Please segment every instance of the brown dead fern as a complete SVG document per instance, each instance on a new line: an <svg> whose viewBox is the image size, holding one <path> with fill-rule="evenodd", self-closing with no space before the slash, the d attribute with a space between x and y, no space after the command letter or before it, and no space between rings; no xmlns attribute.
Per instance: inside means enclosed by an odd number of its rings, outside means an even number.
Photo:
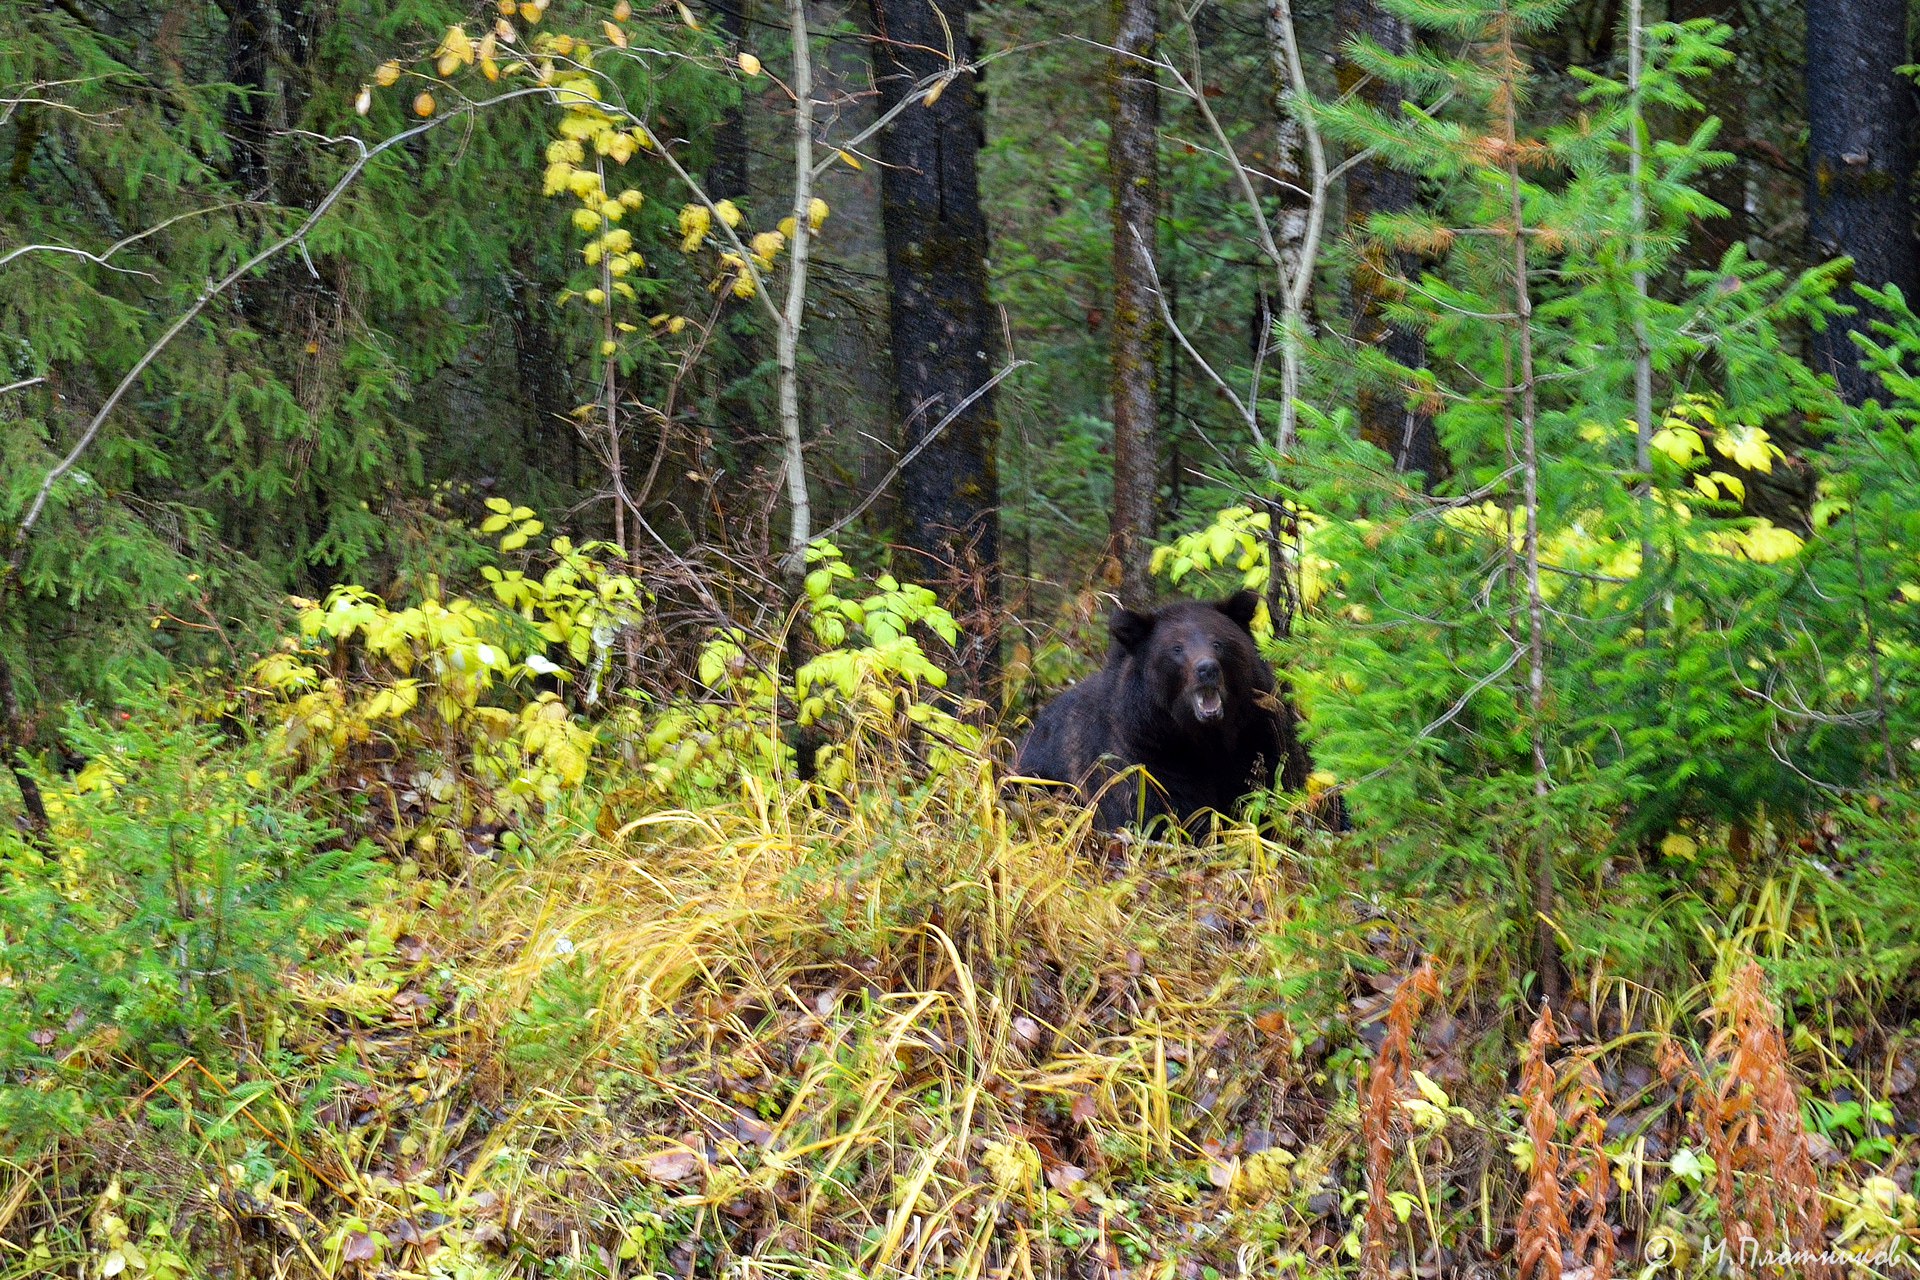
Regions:
<svg viewBox="0 0 1920 1280"><path fill-rule="evenodd" d="M1412 1069L1413 1026L1425 1002L1437 995L1437 982L1429 961L1400 983L1387 1013L1386 1033L1370 1073L1362 1119L1362 1139L1365 1144L1367 1199L1364 1221L1361 1280L1387 1280L1395 1221L1389 1197L1390 1172L1401 1126L1400 1097Z"/></svg>
<svg viewBox="0 0 1920 1280"><path fill-rule="evenodd" d="M1580 1224L1573 1241L1573 1250L1589 1269L1589 1280L1612 1280L1617 1245L1607 1215L1612 1176L1611 1163L1604 1147L1606 1095L1592 1057L1582 1056L1575 1065L1567 1117L1568 1126L1574 1133L1574 1147L1569 1163L1577 1180L1576 1204L1580 1211Z"/></svg>
<svg viewBox="0 0 1920 1280"><path fill-rule="evenodd" d="M1526 1113L1525 1123L1532 1153L1517 1231L1517 1280L1560 1280L1562 1273L1562 1249L1570 1232L1559 1177L1559 1158L1555 1143L1559 1120L1554 1106L1555 1074L1547 1059L1548 1051L1558 1043L1550 1005L1544 1004L1529 1035L1522 1074L1520 1097Z"/></svg>
<svg viewBox="0 0 1920 1280"><path fill-rule="evenodd" d="M1718 1028L1706 1047L1704 1068L1662 1057L1663 1075L1685 1076L1693 1094L1695 1120L1715 1167L1715 1191L1728 1253L1736 1273L1827 1280L1835 1273L1825 1254L1824 1215L1778 1012L1765 993L1763 970L1750 960L1735 976L1713 1010Z"/></svg>

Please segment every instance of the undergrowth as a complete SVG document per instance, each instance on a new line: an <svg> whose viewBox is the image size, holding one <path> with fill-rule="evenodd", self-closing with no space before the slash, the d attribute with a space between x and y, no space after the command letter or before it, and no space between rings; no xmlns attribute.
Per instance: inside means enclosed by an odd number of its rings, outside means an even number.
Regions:
<svg viewBox="0 0 1920 1280"><path fill-rule="evenodd" d="M1351 837L1287 847L1241 827L1202 847L1096 840L1082 811L1031 803L1011 816L980 756L870 762L827 789L742 773L730 793L674 807L635 787L583 788L484 854L422 862L408 834L377 864L310 817L243 728L206 726L182 698L76 728L93 761L75 777L48 779L61 819L42 847L8 836L6 1109L0 1275L854 1275L1003 1276L1473 1273L1595 1276L1794 1246L1907 1251L1919 1239L1906 1159L1915 1070L1901 1026L1778 1009L1752 956L1768 936L1740 923L1768 913L1806 936L1817 895L1725 912L1695 983L1658 992L1596 964L1577 1004L1542 1016L1514 1004L1490 915L1441 900L1372 901Z"/></svg>

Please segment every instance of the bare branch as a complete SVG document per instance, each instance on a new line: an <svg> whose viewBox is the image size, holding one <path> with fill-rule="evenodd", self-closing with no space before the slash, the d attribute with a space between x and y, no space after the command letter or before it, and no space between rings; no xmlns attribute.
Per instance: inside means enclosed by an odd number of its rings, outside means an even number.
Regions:
<svg viewBox="0 0 1920 1280"><path fill-rule="evenodd" d="M1235 392L1215 369L1198 351L1172 315L1151 254L1144 252L1144 239L1136 226L1130 229L1143 249L1143 259L1151 276L1154 294L1159 306L1163 322L1189 356L1229 400L1249 428L1257 445L1264 450L1265 440L1254 411Z"/></svg>
<svg viewBox="0 0 1920 1280"><path fill-rule="evenodd" d="M865 512L919 454L939 437L949 425L977 401L990 392L1015 371L1031 365L1031 361L1017 360L1004 367L991 378L967 396L938 422L928 433L902 454L856 506L815 537L824 539L832 537Z"/></svg>
<svg viewBox="0 0 1920 1280"><path fill-rule="evenodd" d="M206 208L190 210L164 220L156 225L122 239L99 255L70 246L51 244L32 244L18 247L0 255L0 268L29 253L42 252L75 256L117 272L158 279L149 272L113 266L108 260L122 250L154 235L177 223L187 219L243 206L245 202L228 202Z"/></svg>
<svg viewBox="0 0 1920 1280"><path fill-rule="evenodd" d="M159 337L126 374L91 419L76 443L45 477L15 533L15 540L9 559L9 570L17 570L27 548L27 542L57 482L70 472L98 436L108 417L143 373L208 304L262 264L305 239L374 158L445 123L482 108L517 98L549 93L544 87L512 91L415 126L364 151L294 231L260 250L219 280L210 282L189 307Z"/></svg>

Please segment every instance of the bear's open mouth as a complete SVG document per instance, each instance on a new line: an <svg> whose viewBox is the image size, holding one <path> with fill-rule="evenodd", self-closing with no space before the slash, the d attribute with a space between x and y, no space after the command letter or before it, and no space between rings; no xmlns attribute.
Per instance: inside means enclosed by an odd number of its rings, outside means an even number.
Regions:
<svg viewBox="0 0 1920 1280"><path fill-rule="evenodd" d="M1204 689L1194 692L1192 701L1196 718L1203 722L1207 722L1219 719L1223 714L1223 700L1221 691L1217 689Z"/></svg>

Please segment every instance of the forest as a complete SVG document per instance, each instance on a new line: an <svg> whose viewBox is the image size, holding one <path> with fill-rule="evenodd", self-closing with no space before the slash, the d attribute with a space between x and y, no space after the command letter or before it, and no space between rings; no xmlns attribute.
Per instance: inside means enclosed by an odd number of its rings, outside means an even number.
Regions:
<svg viewBox="0 0 1920 1280"><path fill-rule="evenodd" d="M5 0L0 25L0 1277L1100 1280L1895 1277L1920 1261L1920 703L1920 243L1914 202L1920 108L1909 4L1866 0ZM1230 769L1192 745L1258 729Z"/></svg>

